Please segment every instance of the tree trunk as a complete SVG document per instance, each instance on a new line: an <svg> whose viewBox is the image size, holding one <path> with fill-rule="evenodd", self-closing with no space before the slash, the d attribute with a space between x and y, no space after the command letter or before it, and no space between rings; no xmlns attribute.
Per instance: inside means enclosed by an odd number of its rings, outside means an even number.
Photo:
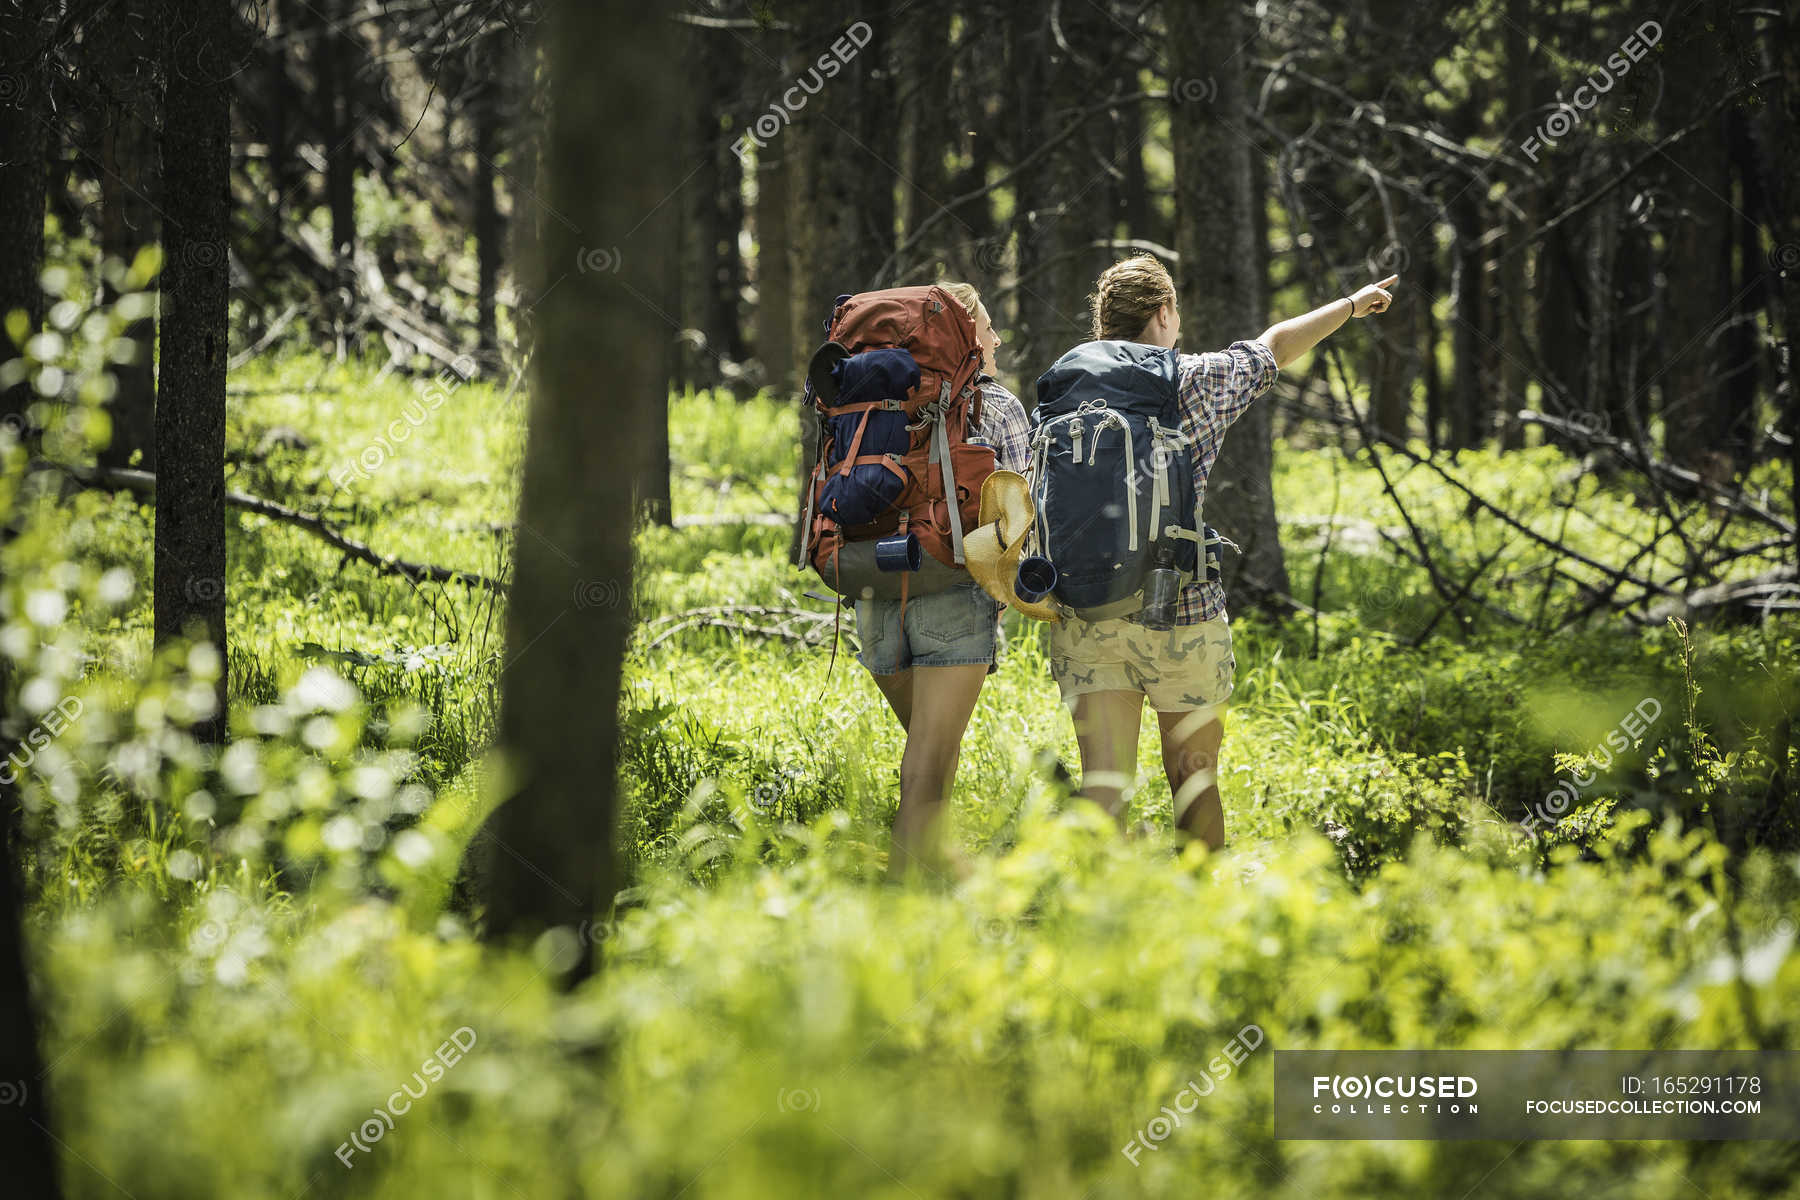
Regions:
<svg viewBox="0 0 1800 1200"><path fill-rule="evenodd" d="M762 365L765 384L779 395L792 393L796 374L794 333L795 319L790 258L789 197L789 172L787 152L777 144L756 152L757 190L754 212L756 239L756 355Z"/></svg>
<svg viewBox="0 0 1800 1200"><path fill-rule="evenodd" d="M1251 148L1241 132L1245 125L1244 58L1235 50L1245 42L1239 6L1226 0L1206 0L1202 3L1166 3L1171 84L1170 135L1175 167L1177 250L1181 257L1179 296L1185 349L1201 352L1260 334L1266 314L1259 257L1254 242L1256 196L1252 186ZM1210 477L1204 510L1207 521L1242 547L1242 556L1227 555L1223 567L1227 591L1242 583L1259 606L1290 590L1277 528L1272 488L1272 406L1265 400L1252 405L1229 432ZM1212 96L1211 102L1190 99L1203 90Z"/></svg>
<svg viewBox="0 0 1800 1200"><path fill-rule="evenodd" d="M1722 359L1718 329L1730 317L1733 222L1729 206L1720 198L1730 194L1725 112L1719 112L1708 124L1666 151L1670 167L1664 180L1677 206L1666 228L1665 276L1672 282L1665 292L1658 340L1662 348L1662 407L1668 458L1717 480L1730 472L1721 462ZM1717 21L1731 21L1714 3L1700 3L1671 18L1666 51L1683 69L1669 73L1664 124L1685 122L1714 103L1724 82Z"/></svg>
<svg viewBox="0 0 1800 1200"><path fill-rule="evenodd" d="M37 331L44 317L44 300L39 278L42 266L48 154L48 77L39 60L47 23L48 0L0 8L0 80L12 80L10 92L0 98L0 321L13 311L25 312L28 330ZM0 419L22 433L31 396L31 384L23 382L0 393ZM14 348L0 340L0 356L11 358Z"/></svg>
<svg viewBox="0 0 1800 1200"><path fill-rule="evenodd" d="M909 8L900 40L910 67L903 84L906 90L901 117L904 131L904 152L901 168L903 196L902 223L908 235L951 196L949 157L957 142L957 114L949 100L953 65L951 34L954 15L944 0L923 0ZM957 223L945 220L936 227L932 240L919 252L933 258L948 248L939 244L954 236Z"/></svg>
<svg viewBox="0 0 1800 1200"><path fill-rule="evenodd" d="M1771 100L1754 127L1758 142L1758 161L1770 218L1770 285L1779 321L1777 358L1781 382L1782 423L1789 440L1790 503L1800 511L1800 363L1795 360L1800 351L1800 7L1787 4L1763 21L1759 50L1762 68L1775 74ZM1800 536L1794 539L1794 557L1800 563Z"/></svg>
<svg viewBox="0 0 1800 1200"><path fill-rule="evenodd" d="M481 841L486 850L487 937L526 938L552 926L581 930L610 907L617 881L614 853L619 688L632 600L631 495L649 441L647 396L664 380L665 321L641 296L658 296L676 258L668 197L676 184L674 115L680 110L679 43L668 6L643 0L561 0L550 7L545 31L550 95L544 187L548 207L571 218L543 224L539 272L552 279L608 237L618 270L571 272L542 298L520 508L515 576L507 618L509 669L503 679L499 744L509 768L509 796L491 819ZM613 404L595 404L594 385L608 379ZM593 968L591 948L573 970L578 977Z"/></svg>
<svg viewBox="0 0 1800 1200"><path fill-rule="evenodd" d="M102 115L100 248L104 257L130 263L140 249L159 240L155 66L155 0L126 0L93 29L95 81L106 100ZM112 427L110 442L97 458L101 465L156 470L155 439L154 318L134 321L125 334L136 350L132 361L114 366L117 389L109 403Z"/></svg>
<svg viewBox="0 0 1800 1200"><path fill-rule="evenodd" d="M478 254L477 329L481 354L493 367L502 362L497 324L496 294L505 254L507 234L498 208L495 181L506 107L505 84L511 77L513 51L508 34L496 31L483 37L482 63L491 74L480 86L471 114L475 156L473 183L473 228Z"/></svg>
<svg viewBox="0 0 1800 1200"><path fill-rule="evenodd" d="M348 0L323 0L323 8L318 15L320 23L318 101L321 107L321 126L325 133L326 193L332 232L332 246L340 273L347 271L357 240L354 194L355 184L355 128L351 123L349 89L354 70L352 51L357 35L347 26L351 6Z"/></svg>
<svg viewBox="0 0 1800 1200"><path fill-rule="evenodd" d="M1526 285L1530 253L1522 243L1531 224L1531 202L1538 189L1529 186L1516 188L1509 183L1507 198L1523 211L1516 215L1504 208L1501 213L1506 235L1499 245L1496 322L1500 334L1498 384L1499 428L1502 449L1517 449L1523 445L1523 428L1515 414L1526 407L1527 377L1523 331L1528 327L1530 291ZM1506 26L1503 41L1506 70L1505 98L1510 128L1528 128L1533 110L1534 65L1529 30L1532 24L1529 0L1506 0Z"/></svg>
<svg viewBox="0 0 1800 1200"><path fill-rule="evenodd" d="M227 336L231 72L226 61L233 29L230 0L181 0L162 7L162 53L167 84L161 166L168 194L182 199L165 223L160 372L154 436L158 471L154 551L154 639L158 646L182 638L210 641L221 657L214 715L194 730L201 739L222 743L226 730L225 492L223 475Z"/></svg>
<svg viewBox="0 0 1800 1200"><path fill-rule="evenodd" d="M4 862L0 864L0 1087L19 1090L0 1123L0 1161L5 1161L12 1194L56 1200L61 1195L48 1106L45 1099L45 1069L38 1043L38 1022L32 993L25 933L22 864L26 847L19 828L20 803L13 771L0 771L0 822L4 839ZM4 665L0 665L0 752L13 752L19 732L10 713L4 711L11 695Z"/></svg>

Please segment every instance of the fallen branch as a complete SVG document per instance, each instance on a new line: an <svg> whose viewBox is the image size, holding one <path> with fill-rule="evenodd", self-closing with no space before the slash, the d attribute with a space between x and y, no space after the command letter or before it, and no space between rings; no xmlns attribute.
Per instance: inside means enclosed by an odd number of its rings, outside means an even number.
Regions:
<svg viewBox="0 0 1800 1200"><path fill-rule="evenodd" d="M404 578L412 582L457 582L504 594L507 585L482 573L456 570L431 564L418 563L383 554L335 529L321 518L260 497L229 490L224 494L227 506L256 513L309 532L345 554L387 574ZM57 470L84 487L106 490L126 490L148 497L155 496L156 476L151 472L126 468L85 467L40 460L33 462L31 470Z"/></svg>
<svg viewBox="0 0 1800 1200"><path fill-rule="evenodd" d="M1552 415L1526 410L1514 414L1521 423L1543 426L1559 436L1611 451L1631 466L1647 474L1661 477L1704 492L1724 509L1755 518L1791 538L1796 532L1795 524L1778 514L1749 500L1741 491L1734 491L1687 468L1640 452L1631 441L1587 430L1575 423Z"/></svg>
<svg viewBox="0 0 1800 1200"><path fill-rule="evenodd" d="M852 630L842 629L836 613L789 607L750 605L720 605L702 607L664 616L648 623L642 633L649 639L644 649L651 652L679 633L696 628L718 628L817 647L829 644L833 635L840 632L853 637Z"/></svg>

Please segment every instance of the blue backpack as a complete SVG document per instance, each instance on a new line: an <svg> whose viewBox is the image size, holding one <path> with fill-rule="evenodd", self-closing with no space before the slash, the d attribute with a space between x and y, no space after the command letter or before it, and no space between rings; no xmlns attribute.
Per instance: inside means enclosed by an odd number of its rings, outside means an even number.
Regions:
<svg viewBox="0 0 1800 1200"><path fill-rule="evenodd" d="M1126 341L1093 341L1071 349L1038 379L1033 425L1031 478L1040 550L1056 567L1055 597L1085 620L1097 621L1135 614L1144 606L1144 586L1153 566L1173 567L1184 584L1194 578L1210 532L1202 525L1193 485L1193 466L1189 443L1180 426L1178 352Z"/></svg>

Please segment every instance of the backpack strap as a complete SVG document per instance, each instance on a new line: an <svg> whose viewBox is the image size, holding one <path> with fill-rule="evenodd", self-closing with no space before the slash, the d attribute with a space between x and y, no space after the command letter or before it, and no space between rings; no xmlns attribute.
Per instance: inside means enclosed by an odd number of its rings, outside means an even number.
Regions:
<svg viewBox="0 0 1800 1200"><path fill-rule="evenodd" d="M958 566L966 565L962 519L957 494L945 420L952 393L952 383L946 379L942 384L938 400L931 410L932 429L929 462L939 466L950 524L951 542L954 563Z"/></svg>

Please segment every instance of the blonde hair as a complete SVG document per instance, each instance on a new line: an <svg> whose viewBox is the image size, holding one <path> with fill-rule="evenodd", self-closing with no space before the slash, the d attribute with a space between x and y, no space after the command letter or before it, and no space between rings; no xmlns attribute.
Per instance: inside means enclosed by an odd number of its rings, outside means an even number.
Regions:
<svg viewBox="0 0 1800 1200"><path fill-rule="evenodd" d="M1176 299L1174 281L1161 262L1150 254L1142 254L1116 263L1101 274L1089 301L1092 312L1092 331L1094 340L1137 340L1147 325L1164 304L1174 304Z"/></svg>
<svg viewBox="0 0 1800 1200"><path fill-rule="evenodd" d="M937 285L949 294L962 305L969 314L972 321L979 321L980 316L986 313L985 307L976 288L971 284L964 282L945 282Z"/></svg>

